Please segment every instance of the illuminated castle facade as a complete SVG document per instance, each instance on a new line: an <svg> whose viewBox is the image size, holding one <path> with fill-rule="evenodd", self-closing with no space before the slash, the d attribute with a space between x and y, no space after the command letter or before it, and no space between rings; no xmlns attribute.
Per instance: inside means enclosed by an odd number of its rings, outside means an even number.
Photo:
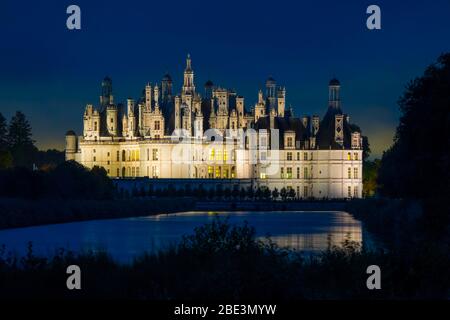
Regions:
<svg viewBox="0 0 450 320"><path fill-rule="evenodd" d="M242 97L232 90L216 86L210 81L206 81L202 95L196 87L190 55L187 56L183 85L179 94L174 94L172 79L167 73L159 84L147 84L139 100L127 99L126 105L114 103L111 78L106 77L103 81L99 107L87 104L83 117L83 135L77 136L72 130L66 133L66 160L74 160L90 168L97 166L104 167L110 177L131 179L147 177L151 180L174 179L196 183L197 179L217 179L216 184L235 185L240 180L250 181L253 188L294 189L297 198L339 198L362 197L362 136L349 122L349 117L341 111L340 82L335 78L329 82L329 105L323 120L316 116L295 117L292 108L286 108L286 89L277 85L271 76L266 82L265 92L259 90L256 103L249 108Z"/></svg>

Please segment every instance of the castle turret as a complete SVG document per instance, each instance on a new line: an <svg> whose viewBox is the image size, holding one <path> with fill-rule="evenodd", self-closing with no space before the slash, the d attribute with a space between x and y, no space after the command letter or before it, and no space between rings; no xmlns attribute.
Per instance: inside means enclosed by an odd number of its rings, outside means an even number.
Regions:
<svg viewBox="0 0 450 320"><path fill-rule="evenodd" d="M112 82L111 78L107 77L105 77L102 82L101 87L102 85L102 92L100 98L100 104L103 108L110 104L113 104L113 99Z"/></svg>
<svg viewBox="0 0 450 320"><path fill-rule="evenodd" d="M266 96L268 101L267 110L265 110L269 113L272 108L276 108L276 82L274 78L270 77L266 80Z"/></svg>
<svg viewBox="0 0 450 320"><path fill-rule="evenodd" d="M194 71L192 70L190 53L188 55L186 61L186 67L184 73L184 79L182 91L183 95L190 94L190 95L194 95L195 94L194 75Z"/></svg>
<svg viewBox="0 0 450 320"><path fill-rule="evenodd" d="M75 160L75 155L77 152L78 148L77 143L78 145L78 139L74 131L71 130L67 132L65 137L66 139L65 156L65 160L67 161L71 160Z"/></svg>
<svg viewBox="0 0 450 320"><path fill-rule="evenodd" d="M118 122L117 124L118 118L118 111L116 106L114 105L108 105L106 108L106 125L108 133L112 136L116 136L118 132Z"/></svg>
<svg viewBox="0 0 450 320"><path fill-rule="evenodd" d="M286 93L286 89L283 87L284 88L280 88L277 93L277 105L278 109L277 112L279 117L284 117L285 115L285 109Z"/></svg>
<svg viewBox="0 0 450 320"><path fill-rule="evenodd" d="M152 93L152 89L150 84L148 82L145 88L145 107L146 111L151 111Z"/></svg>
<svg viewBox="0 0 450 320"><path fill-rule="evenodd" d="M176 96L175 99L175 105L174 124L174 129L176 130L181 128L181 98L178 96Z"/></svg>
<svg viewBox="0 0 450 320"><path fill-rule="evenodd" d="M329 83L329 107L338 109L341 107L340 102L340 81L335 78L333 78Z"/></svg>

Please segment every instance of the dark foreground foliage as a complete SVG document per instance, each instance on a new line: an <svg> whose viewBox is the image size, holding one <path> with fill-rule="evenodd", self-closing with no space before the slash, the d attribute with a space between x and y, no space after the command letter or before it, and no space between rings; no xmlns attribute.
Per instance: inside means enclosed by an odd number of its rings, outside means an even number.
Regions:
<svg viewBox="0 0 450 320"><path fill-rule="evenodd" d="M185 237L179 245L163 252L141 256L130 265L118 265L105 253L85 253L80 255L62 251L48 259L34 256L30 247L29 254L20 259L7 254L4 249L0 255L0 299L22 298L59 299L118 298L164 300L199 300L203 301L220 300L265 299L283 301L302 299L365 299L448 298L450 283L448 246L420 246L406 253L395 251L367 252L351 242L344 243L342 248L334 247L315 257L305 257L292 251L280 249L268 240L263 242L255 239L255 230L247 225L235 226L218 220L196 229L193 235ZM80 265L82 272L82 291L70 291L66 289L66 267L72 264ZM373 264L380 266L382 271L382 290L368 290L366 286L366 268Z"/></svg>

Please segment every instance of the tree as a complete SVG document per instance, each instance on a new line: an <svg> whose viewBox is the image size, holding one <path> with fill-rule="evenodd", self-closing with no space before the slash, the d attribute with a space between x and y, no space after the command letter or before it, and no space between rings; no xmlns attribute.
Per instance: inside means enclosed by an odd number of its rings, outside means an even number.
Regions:
<svg viewBox="0 0 450 320"><path fill-rule="evenodd" d="M274 199L278 199L279 195L279 192L277 188L274 188L272 192L272 198Z"/></svg>
<svg viewBox="0 0 450 320"><path fill-rule="evenodd" d="M377 182L378 172L380 165L380 160L378 159L373 160L375 161L366 161L363 166L363 196L366 197L373 197L375 194L377 190Z"/></svg>
<svg viewBox="0 0 450 320"><path fill-rule="evenodd" d="M0 169L2 169L11 168L13 165L13 159L11 153L7 150L0 150Z"/></svg>
<svg viewBox="0 0 450 320"><path fill-rule="evenodd" d="M287 196L288 196L287 189L284 187L283 187L280 192L280 194L283 200L286 200Z"/></svg>
<svg viewBox="0 0 450 320"><path fill-rule="evenodd" d="M7 129L7 125L6 120L2 114L0 112L0 151L5 150L6 150L8 146L7 143L7 136L8 132Z"/></svg>
<svg viewBox="0 0 450 320"><path fill-rule="evenodd" d="M267 187L266 186L263 190L263 195L264 199L268 200L269 198L270 200L271 193L269 188Z"/></svg>
<svg viewBox="0 0 450 320"><path fill-rule="evenodd" d="M248 187L247 190L247 196L249 199L253 199L254 197L254 191L252 187Z"/></svg>
<svg viewBox="0 0 450 320"><path fill-rule="evenodd" d="M292 188L290 188L288 192L288 197L292 199L294 199L296 195L296 193L294 189Z"/></svg>
<svg viewBox="0 0 450 320"><path fill-rule="evenodd" d="M34 140L32 140L32 132L31 127L28 121L23 113L19 111L18 110L14 116L11 119L8 129L8 146L14 160L14 166L22 166L31 167L34 162L35 157L38 149L34 145Z"/></svg>
<svg viewBox="0 0 450 320"><path fill-rule="evenodd" d="M263 192L261 188L259 187L258 187L255 194L256 198L257 200L258 198L258 200L262 198Z"/></svg>
<svg viewBox="0 0 450 320"><path fill-rule="evenodd" d="M32 132L31 127L28 121L25 116L21 111L17 111L15 115L11 119L8 130L8 143L10 148L14 148L18 146L34 145L34 140L32 140Z"/></svg>
<svg viewBox="0 0 450 320"><path fill-rule="evenodd" d="M383 154L378 175L378 181L381 195L394 197L426 199L431 198L447 198L450 192L450 73L450 52L439 57L437 62L427 68L422 76L410 82L407 86L403 95L398 102L402 114L396 133L393 146Z"/></svg>

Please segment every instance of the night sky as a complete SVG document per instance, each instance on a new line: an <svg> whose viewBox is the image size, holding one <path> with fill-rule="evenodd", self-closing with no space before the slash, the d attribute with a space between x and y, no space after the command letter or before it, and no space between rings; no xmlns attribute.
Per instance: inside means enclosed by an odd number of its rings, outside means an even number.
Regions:
<svg viewBox="0 0 450 320"><path fill-rule="evenodd" d="M194 1L35 1L25 4L19 1L7 0L0 2L0 112L9 119L16 110L22 110L30 120L37 145L41 148L64 148L64 133L73 128L80 135L82 127L82 115L86 103L98 104L101 80L107 75L112 76L115 101L122 102L128 97L138 98L146 82L158 82L166 71L172 75L175 91L179 93L186 54L191 53L197 88L202 94L204 81L211 79L215 84L235 89L240 94L245 96L247 110L256 102L258 89L263 87L267 77L271 75L287 89L287 105L292 104L296 115L313 114L324 115L327 107L327 87L329 79L335 76L342 82L343 109L369 138L374 156L379 156L391 143L399 115L397 101L408 81L422 74L425 67L436 60L441 53L450 50L450 1L441 0L425 1L215 1L200 2ZM366 7L371 4L380 5L382 12L382 31L369 31L366 27ZM70 32L66 27L66 7L71 4L79 4L82 14L82 30Z"/></svg>

